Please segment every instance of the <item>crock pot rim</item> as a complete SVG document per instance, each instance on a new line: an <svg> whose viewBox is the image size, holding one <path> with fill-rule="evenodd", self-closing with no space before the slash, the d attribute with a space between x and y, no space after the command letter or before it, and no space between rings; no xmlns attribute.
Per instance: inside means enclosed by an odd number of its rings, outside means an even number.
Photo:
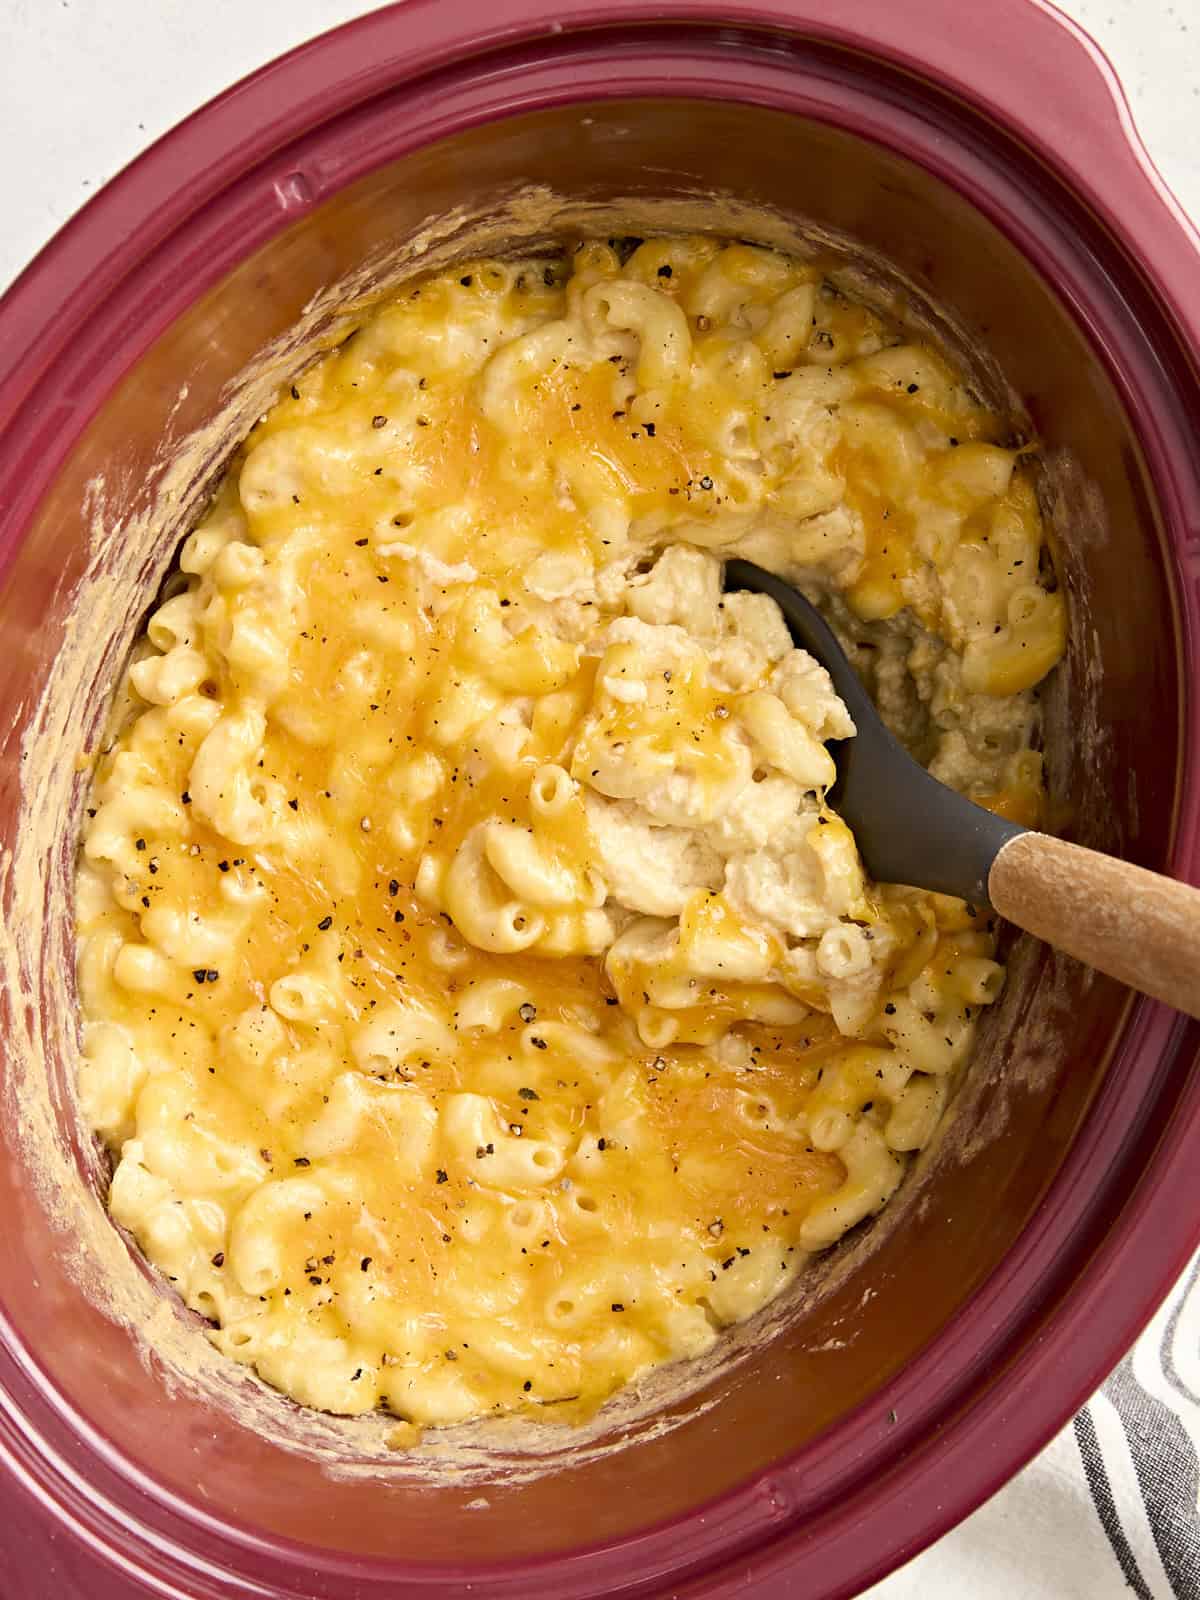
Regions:
<svg viewBox="0 0 1200 1600"><path fill-rule="evenodd" d="M138 252L121 214L127 204L145 205L147 193L158 192L161 204L152 214L167 233L175 225L168 214L172 193L181 187L179 139L202 134L201 142L220 143L218 123L228 110L237 122L254 121L253 106L294 105L281 90L288 72L304 73L327 50L350 43L373 62L373 74L349 74L328 86L332 97L341 91L354 100L368 91L362 79L387 70L395 83L395 60L380 66L381 53L360 49L374 30L386 26L405 36L405 59L410 66L435 59L439 31L449 35L471 34L473 49L484 35L451 26L439 29L436 0L411 0L410 4L367 16L292 52L228 92L164 138L102 192L54 239L0 303L0 353L15 351L11 372L0 383L0 424L6 419L12 401L26 399L55 357L40 361L34 335L58 304L61 290L84 296L95 283L77 270L92 257L95 237L107 231L126 241L104 261L131 271ZM544 33L624 20L732 23L773 28L879 54L960 93L977 106L999 116L1042 149L1052 148L1052 128L1029 121L1034 111L1054 120L1045 96L1032 95L1025 107L1026 121L1016 124L999 97L980 97L978 82L983 57L995 90L1009 90L995 53L980 49L978 22L973 18L969 43L962 42L960 64L969 63L970 77L955 76L955 51L933 47L947 44L946 36L929 27L930 50L918 59L911 53L914 40L925 40L918 22L931 23L943 8L933 0L916 1L899 20L887 0L858 0L845 4L836 20L818 17L819 0L767 0L752 6L713 0L669 0L650 9L631 0L596 5L584 0L560 0L558 28L543 24L536 0L503 0L491 6L490 40L497 44L511 41L523 27ZM1135 138L1115 77L1087 37L1038 0L995 0L990 24L1026 25L1035 14L1054 28L1038 42L1080 86L1080 92L1070 98L1073 133L1078 134L1081 103L1093 137L1102 137L1109 160L1097 160L1094 143L1087 172L1076 172L1064 157L1058 166L1118 236L1140 251L1144 264L1193 349L1200 338L1200 318L1186 300L1185 270L1195 271L1198 240ZM990 1482L977 1478L968 1492L944 1497L940 1517L904 1542L908 1555L949 1526L1009 1475L1018 1461L1009 1450L1003 1466L992 1469ZM1185 1154L1180 1127L1161 1153L1162 1163L1128 1203L1120 1232L1127 1235L1161 1195L1169 1173ZM1153 1269L1143 1269L1131 1329L1148 1319L1196 1239L1179 1242L1166 1270L1161 1255ZM1155 1040L1162 1059L1185 1030L1157 1008L1141 1006L1132 1024L1134 1032ZM1058 1408L1064 1418L1089 1391L1111 1362L1111 1351L1097 1369L1094 1351L1087 1362L1076 1362L1076 1377ZM786 1534L753 1555L764 1580L790 1559ZM238 147L236 159L248 168L282 147L281 116L273 129L260 135L271 149ZM1130 1287L1129 1264L1117 1262L1120 1252L1111 1241L1102 1270L1108 1280L1120 1267L1126 1296ZM426 58L409 48L414 17L429 23L430 38ZM1180 819L1184 846L1195 847L1196 821L1194 794ZM1076 1304L1071 1315L1081 1333L1075 1350L1086 1348L1086 1308ZM518 1564L528 1575L551 1562L561 1569L563 1557ZM1059 1425L1051 1422L1023 1452L1026 1459ZM646 1543L662 1530L651 1529L609 1550ZM1147 229L1129 228L1129 209L1135 200ZM1078 1287L1055 1315L1060 1322L1084 1292ZM963 1488L963 1469L948 1475L951 1491ZM883 1570L886 1556L854 1582L866 1581ZM762 1480L729 1491L723 1500L734 1500ZM569 1560L595 1562L595 1553L573 1552ZM143 192L132 196L125 186L136 179ZM10 517L8 525L10 541L20 524ZM311 112L312 100L301 95L297 103ZM277 227L287 226L293 216L280 215ZM786 1473L786 1465L770 1468L770 1474ZM1190 631L1195 621L1190 609L1185 611ZM321 67L323 81L329 78L329 62ZM925 1494L912 1499L923 1510ZM1027 1366L1037 1352L1026 1350ZM1194 864L1191 847L1183 854Z"/></svg>

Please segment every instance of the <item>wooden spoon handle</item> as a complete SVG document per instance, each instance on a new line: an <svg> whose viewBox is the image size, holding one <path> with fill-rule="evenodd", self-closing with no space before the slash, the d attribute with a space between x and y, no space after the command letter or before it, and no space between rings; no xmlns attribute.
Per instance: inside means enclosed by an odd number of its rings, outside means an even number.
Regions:
<svg viewBox="0 0 1200 1600"><path fill-rule="evenodd" d="M988 882L990 903L1008 920L1097 969L1192 1016L1200 1018L1200 889L1042 833L1024 832L1003 845L991 866Z"/></svg>

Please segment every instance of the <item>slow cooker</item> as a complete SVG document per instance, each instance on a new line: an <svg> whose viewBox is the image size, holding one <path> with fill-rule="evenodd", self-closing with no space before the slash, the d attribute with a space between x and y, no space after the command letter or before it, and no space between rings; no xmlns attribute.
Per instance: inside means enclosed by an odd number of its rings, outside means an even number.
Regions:
<svg viewBox="0 0 1200 1600"><path fill-rule="evenodd" d="M367 1600L375 1596L849 1596L910 1557L976 1506L1045 1444L1120 1358L1199 1242L1200 1027L1024 940L1013 948L1010 997L962 1091L956 1118L891 1225L712 1369L598 1447L577 1451L566 1433L530 1467L462 1449L453 1471L355 1454L350 1434L206 1367L202 1340L101 1215L102 1172L73 1112L69 886L82 782L76 758L102 725L105 696L144 609L233 439L290 367L348 330L346 303L499 217L505 238L558 236L580 215L642 220L692 214L715 197L750 237L803 225L884 261L993 355L1060 470L1054 524L1074 622L1047 748L1059 827L1072 838L1199 881L1200 461L1190 423L1200 412L1200 243L1138 144L1117 80L1095 46L1048 4L1018 0L965 8L946 0L578 0L466 3L408 0L325 35L255 74L182 124L113 181L60 233L0 302L0 1028L0 1208L0 1590L14 1597Z"/></svg>

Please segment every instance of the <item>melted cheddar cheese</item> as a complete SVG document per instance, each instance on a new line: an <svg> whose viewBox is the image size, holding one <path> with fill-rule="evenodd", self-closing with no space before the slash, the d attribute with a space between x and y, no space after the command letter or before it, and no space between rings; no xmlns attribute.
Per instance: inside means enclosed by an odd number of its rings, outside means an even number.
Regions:
<svg viewBox="0 0 1200 1600"><path fill-rule="evenodd" d="M721 594L721 556L749 555L820 592L894 726L949 780L1004 815L1034 821L1043 801L1032 687L1063 651L1064 610L1047 572L1029 467L951 364L833 286L819 264L705 238L659 239L625 253L593 241L571 261L474 262L406 286L337 350L299 374L245 441L131 658L111 741L98 756L78 876L83 1113L115 1155L110 1207L229 1354L302 1403L351 1415L381 1407L419 1427L501 1412L576 1419L650 1366L699 1352L790 1284L806 1259L883 1206L934 1127L1001 973L988 919L957 902L865 880L851 833L824 801L835 771L825 743L854 731L824 672L793 646L771 601Z"/></svg>

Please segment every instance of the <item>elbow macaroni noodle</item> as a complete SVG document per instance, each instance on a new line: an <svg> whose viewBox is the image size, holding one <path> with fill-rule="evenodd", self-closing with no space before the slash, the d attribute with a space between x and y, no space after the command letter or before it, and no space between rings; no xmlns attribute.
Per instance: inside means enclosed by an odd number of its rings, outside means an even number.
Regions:
<svg viewBox="0 0 1200 1600"><path fill-rule="evenodd" d="M500 1412L579 1417L653 1364L697 1353L785 1288L807 1260L885 1204L936 1125L985 1007L1003 984L989 916L956 900L865 880L852 834L825 802L836 772L826 744L854 734L846 709L766 597L721 593L721 557L734 551L780 571L819 596L892 725L938 776L1010 817L1036 822L1042 793L1033 687L1061 655L1066 630L1027 463L946 359L835 290L815 263L699 237L582 246L572 261L480 262L410 285L294 384L254 429L179 561L181 577L134 650L120 730L98 758L78 874L82 1111L116 1158L110 1207L229 1354L305 1404L348 1414L383 1406L418 1426Z"/></svg>

